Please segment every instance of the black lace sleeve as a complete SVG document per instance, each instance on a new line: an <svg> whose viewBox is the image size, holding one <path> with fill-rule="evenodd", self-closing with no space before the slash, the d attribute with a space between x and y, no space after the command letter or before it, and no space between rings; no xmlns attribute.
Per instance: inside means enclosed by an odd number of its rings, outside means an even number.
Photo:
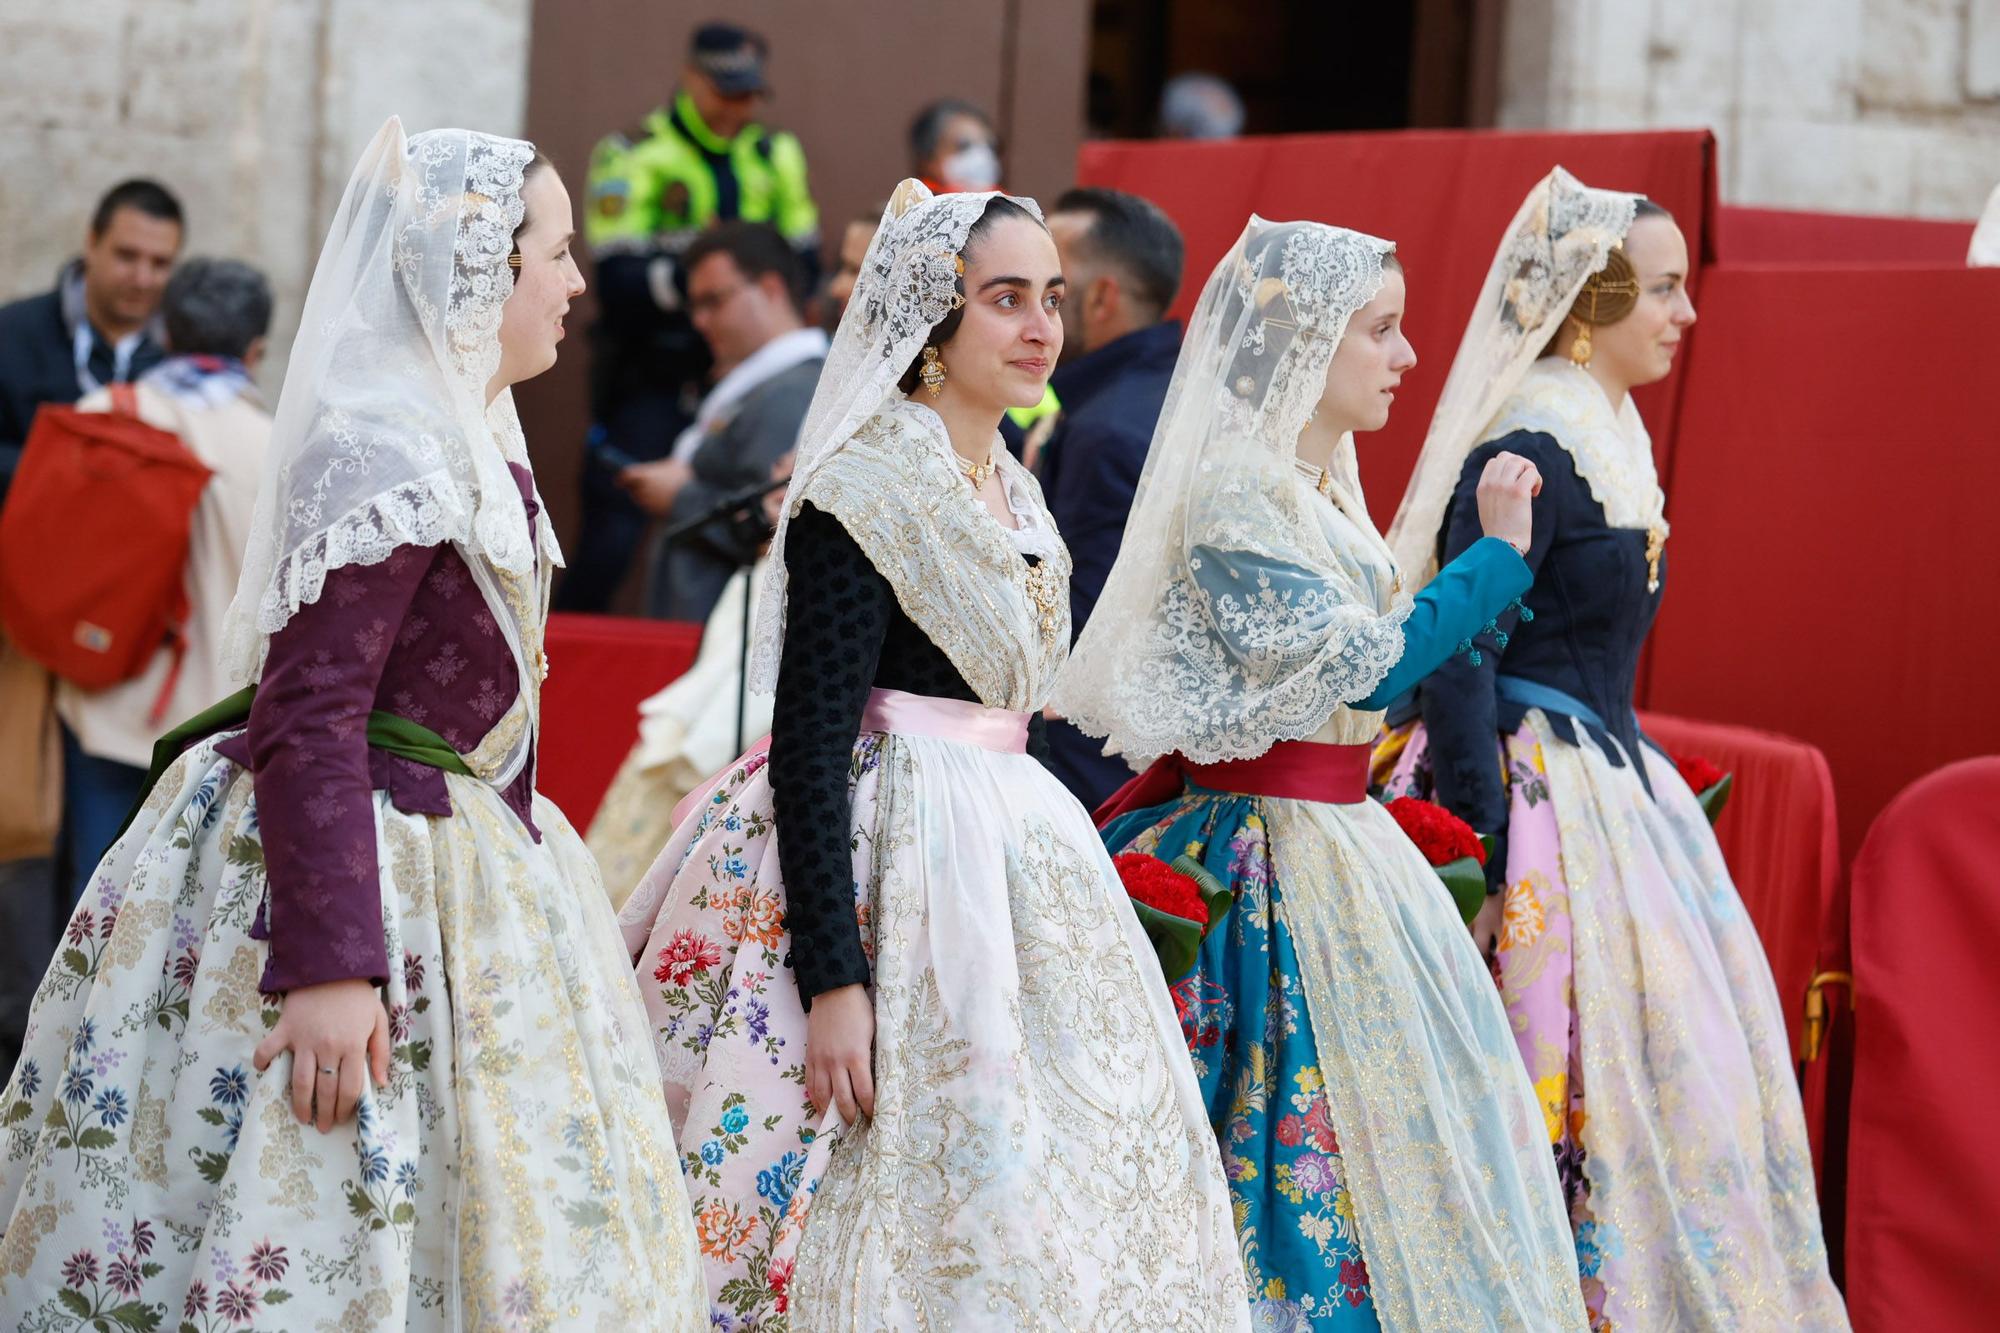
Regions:
<svg viewBox="0 0 2000 1333"><path fill-rule="evenodd" d="M780 864L786 891L793 966L804 1006L828 990L870 980L855 911L852 865L852 752L896 601L889 586L837 519L807 504L790 523L786 544L787 594L785 635L773 708L769 766Z"/></svg>

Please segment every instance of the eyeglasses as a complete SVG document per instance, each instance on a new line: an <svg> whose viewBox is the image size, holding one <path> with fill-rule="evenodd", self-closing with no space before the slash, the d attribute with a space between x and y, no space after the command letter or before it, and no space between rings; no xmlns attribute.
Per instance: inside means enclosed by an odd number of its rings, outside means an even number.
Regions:
<svg viewBox="0 0 2000 1333"><path fill-rule="evenodd" d="M746 287L747 283L740 282L722 291L707 292L691 296L688 302L689 313L698 315L713 313L724 306Z"/></svg>

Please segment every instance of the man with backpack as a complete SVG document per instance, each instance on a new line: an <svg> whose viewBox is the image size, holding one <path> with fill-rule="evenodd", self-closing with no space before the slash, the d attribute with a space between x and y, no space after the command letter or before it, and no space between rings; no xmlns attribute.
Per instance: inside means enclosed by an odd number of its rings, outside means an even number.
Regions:
<svg viewBox="0 0 2000 1333"><path fill-rule="evenodd" d="M92 215L82 254L63 268L55 289L0 307L0 505L36 412L45 403L68 404L103 385L134 380L162 360L156 317L162 293L183 238L182 207L171 193L152 180L134 179L117 184L101 198Z"/></svg>
<svg viewBox="0 0 2000 1333"><path fill-rule="evenodd" d="M64 827L60 858L71 875L62 907L76 899L140 793L155 741L168 729L230 693L219 666L222 621L235 592L269 443L271 416L251 379L264 354L274 298L263 274L233 260L193 259L180 266L166 287L161 309L168 358L140 379L125 404L114 402L114 388L100 389L76 405L84 413L123 411L176 438L209 473L189 516L177 603L185 615L144 658L140 670L120 682L92 690L59 678L56 702L64 740ZM95 560L127 584L144 578L164 558L149 549L103 550Z"/></svg>
<svg viewBox="0 0 2000 1333"><path fill-rule="evenodd" d="M182 207L170 192L151 180L133 179L116 185L99 199L87 226L81 255L64 266L53 289L0 307L0 506L4 506L31 425L42 405L67 405L104 384L130 382L158 364L164 353L157 336L157 307L183 238ZM0 785L0 904L0 1079L12 1068L31 998L71 900L55 901L47 852L59 816L52 789L59 760L47 673L0 639Z"/></svg>

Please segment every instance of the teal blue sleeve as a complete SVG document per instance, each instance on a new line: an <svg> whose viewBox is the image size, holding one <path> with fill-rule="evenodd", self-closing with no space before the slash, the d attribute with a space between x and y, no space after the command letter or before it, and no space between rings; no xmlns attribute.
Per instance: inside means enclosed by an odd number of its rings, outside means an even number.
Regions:
<svg viewBox="0 0 2000 1333"><path fill-rule="evenodd" d="M1474 637L1510 605L1529 591L1533 580L1529 566L1511 545L1495 537L1480 538L1447 566L1415 597L1411 613L1403 625L1405 649L1399 660L1371 695L1350 705L1360 711L1383 709L1442 665L1458 647Z"/></svg>

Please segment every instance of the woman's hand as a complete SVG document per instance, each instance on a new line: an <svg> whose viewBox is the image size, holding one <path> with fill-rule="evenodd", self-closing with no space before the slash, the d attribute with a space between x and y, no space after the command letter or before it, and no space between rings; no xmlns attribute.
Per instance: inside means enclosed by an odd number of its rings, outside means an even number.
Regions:
<svg viewBox="0 0 2000 1333"><path fill-rule="evenodd" d="M766 493L761 500L762 512L768 528L774 531L782 517L786 492L783 487ZM775 460L771 468L768 479L773 482L788 480L793 470L795 451L788 451Z"/></svg>
<svg viewBox="0 0 2000 1333"><path fill-rule="evenodd" d="M371 1074L376 1087L388 1082L391 1049L387 1013L373 985L362 979L351 979L317 984L289 992L284 999L278 1023L254 1052L254 1066L261 1073L286 1049L292 1052L291 1090L294 1114L301 1123L314 1123L323 1134L352 1116Z"/></svg>
<svg viewBox="0 0 2000 1333"><path fill-rule="evenodd" d="M1502 451L1489 460L1482 472L1476 493L1479 516L1483 533L1507 542L1525 556L1532 540L1532 501L1541 489L1542 480L1533 463L1518 455Z"/></svg>
<svg viewBox="0 0 2000 1333"><path fill-rule="evenodd" d="M862 984L851 984L814 996L809 1014L806 1055L806 1090L815 1109L823 1115L829 1104L836 1105L844 1122L851 1126L874 1113L874 1091L872 1075L872 1051L874 1027L872 1000Z"/></svg>
<svg viewBox="0 0 2000 1333"><path fill-rule="evenodd" d="M1498 936L1502 929L1504 918L1504 893L1488 894L1470 926L1473 940L1482 957L1488 964L1490 970L1496 966Z"/></svg>

